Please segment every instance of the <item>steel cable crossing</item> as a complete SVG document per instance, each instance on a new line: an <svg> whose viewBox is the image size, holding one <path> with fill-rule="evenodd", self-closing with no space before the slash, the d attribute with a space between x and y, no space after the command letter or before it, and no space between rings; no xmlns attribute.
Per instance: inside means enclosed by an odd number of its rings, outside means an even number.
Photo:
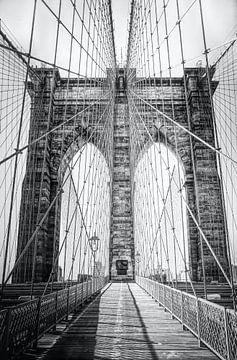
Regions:
<svg viewBox="0 0 237 360"><path fill-rule="evenodd" d="M82 301L97 288L96 279L108 276L113 169L113 124L115 101L116 62L111 5L111 0L59 0L56 5L47 0L34 0L28 52L16 45L4 23L0 30L0 147L1 151L0 194L3 200L0 206L0 221L3 239L0 252L2 268L2 295L6 285L10 280L30 283L30 294L33 299L36 282L42 281L39 274L45 272L43 296L54 289L54 282L59 280L66 289L62 292L68 312L71 299L80 294ZM204 297L208 297L208 283L216 273L230 285L235 306L232 266L237 260L236 238L237 226L236 212L237 196L235 178L237 171L236 80L236 39L231 36L229 41L222 40L220 45L209 48L201 0L195 0L184 4L182 0L132 0L126 65L131 183L135 246L136 280L146 288L159 289L159 298L171 312L176 311L178 319L183 318L177 291L159 283L164 282L178 288L180 279L196 296L194 279L202 280ZM224 358L232 358L236 351L236 316L224 309L224 322L222 310L215 308L214 317L218 317L218 321L211 320L213 334L204 334L211 343L211 348ZM34 53L38 40L37 26L41 26L42 13L56 26L49 36L51 53L45 53L41 59ZM188 325L200 340L200 316L193 312L208 308L208 302L181 294L192 311ZM194 17L199 20L199 54L189 53L186 23L191 24ZM206 121L194 124L192 115L195 110L190 104L190 99L195 91L195 78L202 89L197 95L204 98L198 109ZM215 186L220 187L222 210L221 227L216 223L215 207L221 206L214 199ZM225 321L225 338L231 333L232 339L227 341L227 350L219 340L219 330ZM194 265L190 229L196 234L197 252ZM53 255L50 259L41 255L43 246ZM210 193L204 194L200 181L209 185ZM195 206L191 203L189 190L192 185ZM86 295L84 287L73 286L75 282L87 284ZM201 174L198 166L201 161L207 162ZM37 313L38 301L31 300L31 304ZM223 263L223 255L228 258L229 264ZM173 310L173 295L177 305ZM209 164L214 168L210 175ZM208 202L202 202L208 194ZM46 231L48 222L52 226ZM206 323L210 319L204 316ZM213 338L217 339L213 346Z"/></svg>
<svg viewBox="0 0 237 360"><path fill-rule="evenodd" d="M114 107L115 55L111 6L110 1L100 0L78 2L70 0L66 6L61 0L54 8L48 1L36 1L32 17L31 44L28 54L15 43L4 24L1 29L1 146L5 152L2 158L1 192L3 200L0 213L4 237L1 247L1 256L4 261L2 281L3 287L13 276L17 281L18 275L25 281L31 282L31 293L33 297L35 281L40 281L37 277L37 270L42 260L39 255L43 230L52 210L57 214L62 210L61 227L56 216L53 236L54 242L50 245L53 249L53 257L50 269L45 291L50 283L61 279L65 285L74 281L85 281L94 276L108 276L108 264L110 225L113 127L112 123ZM42 10L56 25L51 37L51 58L47 56L41 60L31 52L31 47L38 42L35 26L40 26ZM54 197L45 202L47 188L48 150L54 140L58 139L57 160L59 164L57 178L57 186ZM25 195L25 213L20 215L20 198L24 191L22 187L24 176L30 189ZM37 110L39 114L47 107L45 123L41 126L34 110L34 97L37 92ZM61 61L62 43L68 47L67 63ZM56 101L61 107L62 111L53 126ZM95 235L98 240L98 249L93 250L91 240ZM49 69L52 81L47 88L44 83ZM64 76L61 80L64 88L57 90L57 82L60 76ZM21 124L22 130L19 134L19 114L22 107ZM47 105L45 103L45 95L49 93ZM16 174L12 178L14 162ZM24 239L22 243L17 242L23 235ZM26 162L29 172L25 175ZM67 17L69 10L72 17ZM17 136L20 140L16 146ZM51 66L46 68L42 63ZM21 226L16 225L20 220ZM37 171L39 164L41 171ZM9 209L10 199L12 204ZM41 151L43 156L39 157Z"/></svg>
<svg viewBox="0 0 237 360"><path fill-rule="evenodd" d="M199 234L199 252L204 291L207 297L206 278L208 258L213 258L223 276L232 288L234 294L232 267L236 262L236 251L234 238L236 237L236 184L233 179L236 168L236 150L234 146L237 137L236 128L236 39L230 34L230 40L223 39L220 45L208 49L202 1L196 0L185 6L181 0L171 1L133 0L131 4L130 23L127 57L128 94L131 146L131 168L133 179L135 244L137 255L137 274L156 279L164 278L174 285L180 280L190 281L190 274L192 278L190 244L188 240L187 215L190 222L194 221L196 230ZM197 171L195 163L197 155L195 151L199 143L203 144L202 153L208 151L208 159L216 161L218 174L220 180L222 199L224 204L225 231L222 235L215 222L215 209L209 217L209 234L205 229L199 203L200 175ZM202 82L206 81L207 95L201 106L203 114L210 113L209 122L213 120L214 142L203 133L200 124L200 131L195 134L195 127L192 123L188 79L192 75L187 69L195 66ZM188 205L187 192L187 177L183 155L179 140L185 133L190 144L190 152L197 210L196 212ZM189 50L191 41L187 34L187 25L194 16L199 20L197 43L199 47L199 54L194 55ZM223 249L213 250L213 246L219 235L226 243L229 261L228 270L224 269L219 256L223 253ZM183 76L184 91L178 94L177 80ZM180 117L179 99L183 99L185 123ZM202 181L210 182L210 176L207 171L202 173ZM214 205L210 191L210 208Z"/></svg>

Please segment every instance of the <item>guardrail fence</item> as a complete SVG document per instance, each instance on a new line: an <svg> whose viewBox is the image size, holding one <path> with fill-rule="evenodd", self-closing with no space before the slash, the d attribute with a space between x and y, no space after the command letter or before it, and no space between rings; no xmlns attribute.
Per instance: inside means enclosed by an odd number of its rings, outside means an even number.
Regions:
<svg viewBox="0 0 237 360"><path fill-rule="evenodd" d="M94 278L94 279L66 288L27 302L0 311L0 358L11 359L26 348L36 343L39 338L54 327L64 318L67 318L70 313L77 311L82 304L90 298L107 284L108 280L107 278Z"/></svg>
<svg viewBox="0 0 237 360"><path fill-rule="evenodd" d="M166 309L188 329L205 345L219 357L224 360L237 360L237 315L235 311L194 296L168 286L143 277L136 277L136 282L162 305Z"/></svg>

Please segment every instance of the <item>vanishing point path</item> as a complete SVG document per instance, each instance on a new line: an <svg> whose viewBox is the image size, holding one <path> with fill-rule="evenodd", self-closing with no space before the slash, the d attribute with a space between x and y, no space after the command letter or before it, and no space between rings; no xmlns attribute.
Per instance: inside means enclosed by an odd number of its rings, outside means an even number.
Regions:
<svg viewBox="0 0 237 360"><path fill-rule="evenodd" d="M123 360L131 359L154 360L177 359L193 359L197 360L204 359L213 360L218 358L206 348L199 348L198 341L189 331L184 331L181 324L176 320L172 319L170 314L162 309L157 302L146 293L136 283L112 283L108 288L89 305L85 311L80 314L62 334L56 341L52 347L47 351L45 355L41 354L41 359L48 360L54 359L56 360L119 359Z"/></svg>

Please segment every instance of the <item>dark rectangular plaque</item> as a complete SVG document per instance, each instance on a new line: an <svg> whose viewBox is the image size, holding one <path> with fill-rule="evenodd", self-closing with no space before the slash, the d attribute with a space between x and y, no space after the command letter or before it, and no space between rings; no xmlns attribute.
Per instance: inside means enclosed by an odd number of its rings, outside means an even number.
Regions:
<svg viewBox="0 0 237 360"><path fill-rule="evenodd" d="M117 260L116 263L117 275L127 275L128 265L128 260Z"/></svg>

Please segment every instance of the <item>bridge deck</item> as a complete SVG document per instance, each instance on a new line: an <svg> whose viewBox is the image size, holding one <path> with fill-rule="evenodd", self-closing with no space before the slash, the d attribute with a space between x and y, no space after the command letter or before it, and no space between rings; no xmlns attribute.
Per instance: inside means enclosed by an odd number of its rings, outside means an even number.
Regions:
<svg viewBox="0 0 237 360"><path fill-rule="evenodd" d="M172 319L169 313L165 312L162 308L135 283L113 283L110 287L89 306L86 311L76 318L73 322L46 354L43 360L55 359L59 360L64 359L104 359L144 359L142 360L155 359L163 360L166 359L207 359L209 360L218 358L207 349L198 347L198 341L190 332L182 330L182 325L177 321Z"/></svg>

